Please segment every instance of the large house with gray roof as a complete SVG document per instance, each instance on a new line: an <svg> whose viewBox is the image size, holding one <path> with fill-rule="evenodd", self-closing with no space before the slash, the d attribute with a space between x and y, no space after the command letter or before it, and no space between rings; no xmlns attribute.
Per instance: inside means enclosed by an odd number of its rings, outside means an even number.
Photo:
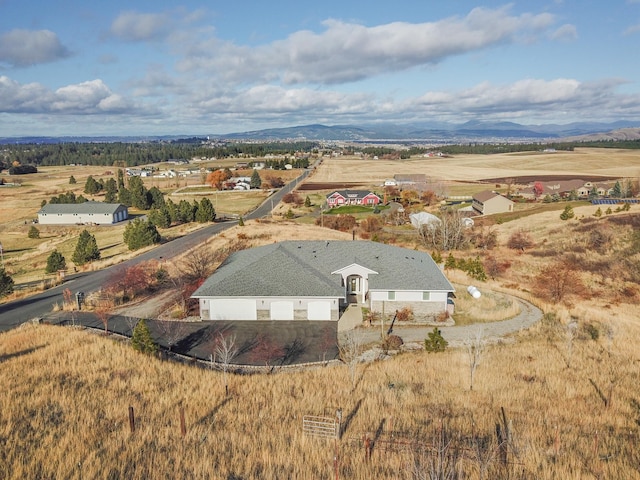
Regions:
<svg viewBox="0 0 640 480"><path fill-rule="evenodd" d="M304 320L337 321L346 307L352 303L368 307L371 311L390 314L405 307L411 307L416 318L433 318L446 311L448 298L454 289L429 254L369 241L284 241L237 252L231 255L191 296L199 301L201 320Z"/></svg>
<svg viewBox="0 0 640 480"><path fill-rule="evenodd" d="M92 201L75 204L45 204L38 212L38 223L45 225L59 225L90 224L102 225L107 224L114 224L128 219L128 210L127 206L120 204L105 203Z"/></svg>

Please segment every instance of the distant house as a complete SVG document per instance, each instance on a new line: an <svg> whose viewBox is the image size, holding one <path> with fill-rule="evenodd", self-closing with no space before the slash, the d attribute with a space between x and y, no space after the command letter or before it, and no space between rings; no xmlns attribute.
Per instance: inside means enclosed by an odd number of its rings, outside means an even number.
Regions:
<svg viewBox="0 0 640 480"><path fill-rule="evenodd" d="M588 198L594 187L599 197L611 195L611 186L610 182L602 182L596 185L592 182L579 179L573 179L571 180L562 180L543 182L536 182L531 184L518 194L525 198L543 198L547 196L564 198L569 196L573 191L580 198ZM536 196L535 187L536 184L542 187L541 192Z"/></svg>
<svg viewBox="0 0 640 480"><path fill-rule="evenodd" d="M488 215L508 212L512 212L514 207L514 202L507 198L501 195L491 191L483 191L473 196L472 201L472 209L482 215Z"/></svg>
<svg viewBox="0 0 640 480"><path fill-rule="evenodd" d="M347 306L352 303L364 306L375 312L391 315L397 310L410 306L416 318L433 318L447 310L448 295L455 290L429 254L376 242L360 241L284 241L237 252L229 256L217 270L193 293L192 298L198 298L201 320L300 320L337 321Z"/></svg>
<svg viewBox="0 0 640 480"><path fill-rule="evenodd" d="M38 213L38 223L45 225L62 225L85 224L95 224L99 225L114 224L128 219L128 209L125 205L90 201L77 204L47 204L42 207Z"/></svg>
<svg viewBox="0 0 640 480"><path fill-rule="evenodd" d="M380 204L382 199L372 192L364 190L339 190L327 195L326 199L328 208L346 205L357 205L374 206Z"/></svg>
<svg viewBox="0 0 640 480"><path fill-rule="evenodd" d="M427 175L423 174L395 174L394 178L396 185L400 187L413 185L418 184L425 184L429 181Z"/></svg>

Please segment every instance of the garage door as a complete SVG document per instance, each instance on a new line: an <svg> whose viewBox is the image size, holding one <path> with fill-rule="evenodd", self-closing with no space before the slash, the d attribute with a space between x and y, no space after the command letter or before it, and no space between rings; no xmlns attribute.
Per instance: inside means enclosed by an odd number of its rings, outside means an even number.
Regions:
<svg viewBox="0 0 640 480"><path fill-rule="evenodd" d="M294 320L294 315L293 302L289 301L279 301L277 302L272 302L270 306L270 316L271 320Z"/></svg>
<svg viewBox="0 0 640 480"><path fill-rule="evenodd" d="M257 320L256 301L248 299L237 300L235 299L212 299L210 302L210 318L213 320Z"/></svg>
<svg viewBox="0 0 640 480"><path fill-rule="evenodd" d="M331 306L330 301L314 301L308 303L308 311L307 316L308 320L331 320Z"/></svg>

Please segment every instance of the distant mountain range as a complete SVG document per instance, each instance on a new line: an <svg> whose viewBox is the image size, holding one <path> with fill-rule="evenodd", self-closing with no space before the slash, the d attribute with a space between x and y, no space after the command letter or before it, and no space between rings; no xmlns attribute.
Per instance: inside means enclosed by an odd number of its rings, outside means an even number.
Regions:
<svg viewBox="0 0 640 480"><path fill-rule="evenodd" d="M593 123L583 122L560 125L556 124L526 125L510 122L492 122L470 121L462 124L432 123L395 124L388 123L372 125L342 125L330 126L317 124L300 126L266 129L228 134L212 134L208 136L211 140L230 141L308 141L379 143L427 143L438 144L474 142L549 142L562 140L577 141L612 140L625 140L640 139L640 122L621 121L612 123ZM41 137L33 136L0 138L0 144L20 143L106 142L143 142L174 141L186 138L191 143L198 139L192 135L168 135L164 136L105 136Z"/></svg>
<svg viewBox="0 0 640 480"><path fill-rule="evenodd" d="M314 140L364 142L408 142L453 143L469 141L489 142L506 141L555 141L569 137L575 138L585 135L594 135L600 133L609 139L617 138L614 131L626 131L619 139L628 139L634 126L640 132L640 122L590 123L576 123L561 125L550 124L542 125L523 125L511 122L487 122L472 121L462 124L408 124L404 125L390 124L355 126L344 125L330 126L315 124L311 125L250 131L212 137L221 139L274 141L279 140Z"/></svg>

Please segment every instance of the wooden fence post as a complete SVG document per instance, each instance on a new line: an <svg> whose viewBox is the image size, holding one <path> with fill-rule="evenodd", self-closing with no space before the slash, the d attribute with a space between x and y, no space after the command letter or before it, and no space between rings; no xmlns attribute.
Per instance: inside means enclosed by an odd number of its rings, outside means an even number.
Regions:
<svg viewBox="0 0 640 480"><path fill-rule="evenodd" d="M128 413L129 411L129 420L130 432L133 434L135 431L135 423L134 410L133 406L129 406Z"/></svg>
<svg viewBox="0 0 640 480"><path fill-rule="evenodd" d="M180 423L180 429L182 437L186 437L186 425L184 413L184 409L181 405L179 409Z"/></svg>

